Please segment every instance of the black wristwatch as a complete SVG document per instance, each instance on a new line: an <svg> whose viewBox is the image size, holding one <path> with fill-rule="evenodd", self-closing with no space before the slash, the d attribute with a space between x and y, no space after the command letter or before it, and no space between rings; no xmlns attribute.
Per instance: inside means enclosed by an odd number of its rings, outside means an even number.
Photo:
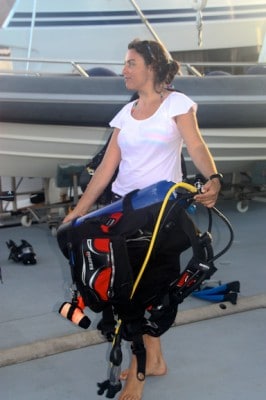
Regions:
<svg viewBox="0 0 266 400"><path fill-rule="evenodd" d="M222 185L223 181L223 175L220 173L215 173L217 174L212 174L209 178L209 180L215 179L215 178L219 179L219 180Z"/></svg>

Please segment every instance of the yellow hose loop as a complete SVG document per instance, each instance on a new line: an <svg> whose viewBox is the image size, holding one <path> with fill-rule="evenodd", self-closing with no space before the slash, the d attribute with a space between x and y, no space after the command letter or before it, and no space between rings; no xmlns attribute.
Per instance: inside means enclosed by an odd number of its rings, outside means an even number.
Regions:
<svg viewBox="0 0 266 400"><path fill-rule="evenodd" d="M149 247L141 268L135 281L134 284L130 297L130 299L132 299L142 276L144 272L150 257L158 232L163 215L168 201L171 195L176 189L181 187L192 193L196 193L197 189L192 185L188 184L184 182L178 182L180 183L173 184L173 186L167 192L162 204L152 235Z"/></svg>

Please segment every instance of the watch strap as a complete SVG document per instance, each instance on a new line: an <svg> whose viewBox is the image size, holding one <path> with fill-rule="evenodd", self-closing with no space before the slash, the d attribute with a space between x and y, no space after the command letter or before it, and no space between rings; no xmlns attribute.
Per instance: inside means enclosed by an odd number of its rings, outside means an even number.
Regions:
<svg viewBox="0 0 266 400"><path fill-rule="evenodd" d="M223 175L220 173L215 173L217 174L212 174L209 178L209 180L216 179L214 178L219 179L220 183L224 182L223 181Z"/></svg>

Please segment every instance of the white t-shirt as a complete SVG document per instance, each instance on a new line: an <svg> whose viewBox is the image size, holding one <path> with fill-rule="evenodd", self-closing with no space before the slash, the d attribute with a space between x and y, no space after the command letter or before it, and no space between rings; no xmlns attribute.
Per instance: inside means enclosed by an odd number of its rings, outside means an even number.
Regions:
<svg viewBox="0 0 266 400"><path fill-rule="evenodd" d="M131 110L134 104L133 101L124 106L112 120L110 126L120 129L118 136L118 142L121 152L121 160L117 177L112 186L112 191L117 194L122 196L136 189L141 189L159 181L164 180L175 182L182 182L181 157L181 153L183 142L182 138L173 117L187 113L192 107L196 112L197 106L192 100L182 93L176 92L171 92L152 116L143 120L136 120L131 114Z"/></svg>

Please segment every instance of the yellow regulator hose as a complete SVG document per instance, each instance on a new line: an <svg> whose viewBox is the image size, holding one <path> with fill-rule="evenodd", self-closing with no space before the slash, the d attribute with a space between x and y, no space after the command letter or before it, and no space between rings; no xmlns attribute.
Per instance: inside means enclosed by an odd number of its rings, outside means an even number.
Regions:
<svg viewBox="0 0 266 400"><path fill-rule="evenodd" d="M192 185L188 184L184 182L180 182L180 183L173 184L173 185L167 192L162 204L152 235L149 247L146 255L140 270L134 284L130 297L130 299L132 299L142 276L144 272L151 255L152 250L156 239L161 222L167 203L168 202L171 195L177 188L183 188L192 193L196 193L197 191L196 187Z"/></svg>

